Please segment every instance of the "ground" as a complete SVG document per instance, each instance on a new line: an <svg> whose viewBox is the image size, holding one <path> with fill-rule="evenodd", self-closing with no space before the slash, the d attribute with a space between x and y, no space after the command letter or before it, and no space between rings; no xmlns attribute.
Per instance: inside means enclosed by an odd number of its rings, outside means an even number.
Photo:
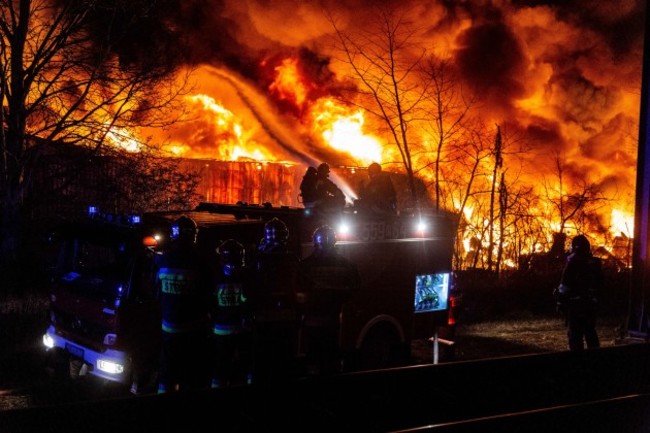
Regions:
<svg viewBox="0 0 650 433"><path fill-rule="evenodd" d="M460 323L457 328L453 350L454 354L453 361L462 361L539 353L563 351L567 349L567 342L566 329L563 318L559 316L521 317L513 317L506 320L488 321L469 323ZM600 319L597 327L602 347L607 347L615 345L621 334L621 326L625 318L617 315ZM427 340L418 340L412 345L414 361L419 362L432 362L433 358L432 349L432 342ZM438 347L440 351L440 362L447 362L452 359L445 357L446 346L442 344Z"/></svg>

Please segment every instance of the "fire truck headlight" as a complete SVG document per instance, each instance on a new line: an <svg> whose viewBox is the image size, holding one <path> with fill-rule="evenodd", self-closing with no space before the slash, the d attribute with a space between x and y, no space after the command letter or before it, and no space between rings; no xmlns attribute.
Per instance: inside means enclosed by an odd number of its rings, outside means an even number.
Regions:
<svg viewBox="0 0 650 433"><path fill-rule="evenodd" d="M124 365L111 361L100 359L97 362L97 368L102 371L112 374L121 374L124 370Z"/></svg>
<svg viewBox="0 0 650 433"><path fill-rule="evenodd" d="M345 222L341 222L338 227L337 234L343 237L345 237L349 234L351 230L350 225Z"/></svg>
<svg viewBox="0 0 650 433"><path fill-rule="evenodd" d="M44 346L50 349L54 347L54 341L50 335L46 334L44 334L42 338L42 343L43 341Z"/></svg>
<svg viewBox="0 0 650 433"><path fill-rule="evenodd" d="M110 346L114 345L117 341L117 335L112 333L111 333L104 335L104 339L103 341L104 345Z"/></svg>
<svg viewBox="0 0 650 433"><path fill-rule="evenodd" d="M420 234L424 234L427 230L427 224L423 221L421 220L417 222L416 227L416 231Z"/></svg>

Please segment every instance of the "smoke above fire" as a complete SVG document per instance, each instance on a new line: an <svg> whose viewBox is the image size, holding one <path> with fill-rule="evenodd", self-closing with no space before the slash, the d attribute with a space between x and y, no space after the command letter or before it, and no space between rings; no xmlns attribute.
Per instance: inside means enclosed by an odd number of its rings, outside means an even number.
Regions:
<svg viewBox="0 0 650 433"><path fill-rule="evenodd" d="M325 161L335 166L364 166L375 160L386 164L400 160L396 150L362 107L343 104L337 96L357 85L343 78L351 71L336 48L334 22L341 32L374 31L373 13L380 7L414 26L422 43L422 48L452 63L458 72L459 86L470 91L478 100L473 113L488 125L498 124L504 132L528 145L526 176L534 183L553 171L553 159L558 156L567 164L564 174L573 184L594 183L617 202L611 206L631 217L633 213L645 6L643 0L578 0L562 2L533 0L397 1L340 1L180 0L171 14L160 20L182 49L182 62L193 71L193 88L187 98L185 121L167 130L152 132L156 139L167 143L168 148L180 156L225 159L247 158L310 165Z"/></svg>

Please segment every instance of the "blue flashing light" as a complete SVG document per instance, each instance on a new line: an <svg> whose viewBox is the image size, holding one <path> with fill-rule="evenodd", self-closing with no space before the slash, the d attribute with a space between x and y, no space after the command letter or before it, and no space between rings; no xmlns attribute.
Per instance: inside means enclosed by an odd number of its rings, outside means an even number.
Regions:
<svg viewBox="0 0 650 433"><path fill-rule="evenodd" d="M94 217L98 212L98 210L96 206L89 206L88 209L88 216L90 217Z"/></svg>
<svg viewBox="0 0 650 433"><path fill-rule="evenodd" d="M141 216L139 215L130 215L129 218L129 222L134 225L140 224L141 222Z"/></svg>

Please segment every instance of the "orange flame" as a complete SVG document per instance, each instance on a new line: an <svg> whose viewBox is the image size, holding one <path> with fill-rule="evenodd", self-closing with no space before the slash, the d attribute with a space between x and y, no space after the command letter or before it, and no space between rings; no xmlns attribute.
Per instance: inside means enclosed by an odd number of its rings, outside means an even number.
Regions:
<svg viewBox="0 0 650 433"><path fill-rule="evenodd" d="M169 142L163 148L178 157L215 159L227 161L246 159L265 161L271 161L275 160L274 156L261 145L253 139L251 132L233 112L226 108L209 95L199 94L186 97L187 108L191 112L182 122L173 127Z"/></svg>
<svg viewBox="0 0 650 433"><path fill-rule="evenodd" d="M372 162L381 162L383 146L377 137L363 131L365 119L364 112L360 109L352 111L330 98L320 98L311 108L311 115L313 119L313 127L330 147L350 155L361 164L366 165Z"/></svg>
<svg viewBox="0 0 650 433"><path fill-rule="evenodd" d="M341 161L350 161L351 165L367 165L372 162L397 161L396 149L382 141L379 135L373 133L376 129L366 123L368 113L361 108L349 106L331 96L314 98L317 89L321 95L324 89L318 89L302 71L298 59L291 57L283 59L274 69L274 80L268 87L268 92L287 109L284 114L277 114L278 123L285 123L296 132L296 136L305 137L310 144L335 151L342 156ZM275 161L288 159L289 164L304 162L279 153L268 140L256 135L260 129L266 130L268 125L254 125L250 122L250 113L255 111L254 107L246 106L248 119L243 110L214 88L204 78L205 84L198 88L202 93L187 97L186 109L191 113L182 123L177 126L166 149L176 155L191 158L205 158L229 161L240 159L250 159L260 161ZM554 209L542 199L531 210L540 220L539 224L545 225L546 247L552 243L552 233L560 229L557 220L553 215ZM632 231L632 222L629 211L613 211L609 218L612 233L623 232L628 236ZM478 201L465 208L465 220L478 231L486 226L485 214L474 210L485 207ZM545 105L541 93L537 92L518 102L523 109L540 112ZM466 244L475 235L469 232L461 234ZM550 184L546 194L555 192L560 195L568 191L558 191ZM425 176L432 174L423 169L418 175ZM527 250L537 247L532 245L521 247ZM290 119L286 112L292 113L296 118ZM420 152L421 158L427 158L426 152ZM495 232L495 243L501 234ZM306 145L301 151L309 152ZM487 175L485 182L491 181ZM215 94L224 102L217 100Z"/></svg>
<svg viewBox="0 0 650 433"><path fill-rule="evenodd" d="M298 70L298 63L297 59L291 58L287 58L282 61L281 65L275 67L276 76L274 82L270 85L269 89L278 95L280 99L290 101L300 108L306 101L308 91L304 82Z"/></svg>

